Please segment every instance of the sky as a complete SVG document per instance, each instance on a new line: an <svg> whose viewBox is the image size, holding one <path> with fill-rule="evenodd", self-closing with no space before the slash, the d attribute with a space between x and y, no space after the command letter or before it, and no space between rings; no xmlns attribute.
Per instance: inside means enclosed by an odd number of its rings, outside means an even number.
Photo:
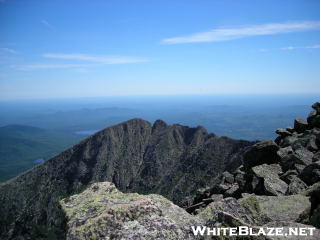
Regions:
<svg viewBox="0 0 320 240"><path fill-rule="evenodd" d="M93 1L85 0L0 0L0 100L17 99L70 98L85 97L196 94L269 94L298 93L311 94L320 93L320 0L270 0L266 1L244 0L160 0L97 0Z"/></svg>

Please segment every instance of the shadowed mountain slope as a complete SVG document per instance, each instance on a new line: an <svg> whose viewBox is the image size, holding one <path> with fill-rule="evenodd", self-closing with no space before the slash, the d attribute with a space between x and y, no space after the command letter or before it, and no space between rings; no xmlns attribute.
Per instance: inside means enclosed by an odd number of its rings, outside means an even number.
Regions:
<svg viewBox="0 0 320 240"><path fill-rule="evenodd" d="M59 234L59 228L62 236L65 222L64 215L59 206L58 201L72 194L80 192L90 183L106 181L113 182L122 192L156 193L161 194L176 203L181 205L183 198L194 194L197 188L214 185L223 171L227 170L232 171L242 164L242 154L252 142L231 139L226 137L218 137L213 134L208 134L204 128L200 127L194 128L178 125L168 125L159 119L153 125L146 121L139 119L133 119L126 122L105 129L91 136L46 162L0 185L0 236L5 239L14 239L18 236L31 236L39 231L39 226L54 231L58 229L54 234Z"/></svg>

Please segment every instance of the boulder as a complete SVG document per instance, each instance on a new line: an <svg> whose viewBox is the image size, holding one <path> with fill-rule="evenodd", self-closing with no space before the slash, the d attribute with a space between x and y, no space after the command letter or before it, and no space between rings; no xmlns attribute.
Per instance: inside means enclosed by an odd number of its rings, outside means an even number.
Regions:
<svg viewBox="0 0 320 240"><path fill-rule="evenodd" d="M301 133L308 129L308 122L300 118L296 118L294 122L294 127L295 131L298 131L296 132Z"/></svg>
<svg viewBox="0 0 320 240"><path fill-rule="evenodd" d="M298 140L297 136L293 135L295 136L288 136L283 139L280 144L281 147L287 147L293 145L294 142Z"/></svg>
<svg viewBox="0 0 320 240"><path fill-rule="evenodd" d="M314 118L312 121L311 125L314 127L315 127L319 128L320 126L320 115L318 115L315 117Z"/></svg>
<svg viewBox="0 0 320 240"><path fill-rule="evenodd" d="M245 177L245 173L243 172L239 172L241 171L237 172L234 175L235 181L239 186L240 189L243 189L245 185L246 182Z"/></svg>
<svg viewBox="0 0 320 240"><path fill-rule="evenodd" d="M287 183L288 184L293 181L293 179L297 177L298 173L296 170L290 170L288 171L287 171L280 176L280 179Z"/></svg>
<svg viewBox="0 0 320 240"><path fill-rule="evenodd" d="M190 226L199 224L196 219L183 210L160 195L141 195L134 193L123 193L117 190L113 184L108 182L102 182L93 184L81 193L61 200L60 203L67 218L67 233L66 240L91 239L158 239L195 239L190 230Z"/></svg>
<svg viewBox="0 0 320 240"><path fill-rule="evenodd" d="M223 223L224 226L234 227L246 225L251 225L255 223L251 215L250 211L241 206L237 200L233 198L226 198L222 200L214 202L210 204L198 214L198 218L200 218L206 226L212 226L218 223Z"/></svg>
<svg viewBox="0 0 320 240"><path fill-rule="evenodd" d="M319 150L319 148L317 144L317 137L315 135L311 135L308 142L306 146L307 149L314 152Z"/></svg>
<svg viewBox="0 0 320 240"><path fill-rule="evenodd" d="M312 162L315 162L320 161L320 151L315 154L314 155L312 159Z"/></svg>
<svg viewBox="0 0 320 240"><path fill-rule="evenodd" d="M314 151L318 149L318 146L316 144L316 136L312 134L304 134L303 136L298 138L293 142L292 141L291 145L294 151L295 150L302 148L305 148L311 151Z"/></svg>
<svg viewBox="0 0 320 240"><path fill-rule="evenodd" d="M202 201L202 199L207 198L210 196L210 191L212 190L208 187L204 187L206 188L200 188L196 190L196 196L195 196L193 204L194 204L198 203Z"/></svg>
<svg viewBox="0 0 320 240"><path fill-rule="evenodd" d="M233 183L235 184L232 184L231 188L229 188L226 192L225 190L224 197L231 197L238 198L240 195L240 191L239 191L240 189L238 184L237 183Z"/></svg>
<svg viewBox="0 0 320 240"><path fill-rule="evenodd" d="M254 166L260 165L266 163L270 164L272 163L276 163L279 161L279 157L277 154L278 149L279 151L279 147L274 141L270 140L265 140L267 141L262 141L255 144L244 154L244 160L243 158L244 166L247 170L248 169Z"/></svg>
<svg viewBox="0 0 320 240"><path fill-rule="evenodd" d="M318 162L313 162L313 163L305 167L299 175L299 176L303 181L309 185L311 185L315 183L320 181L320 161L316 161Z"/></svg>
<svg viewBox="0 0 320 240"><path fill-rule="evenodd" d="M304 148L299 148L293 153L288 154L281 158L280 163L281 166L284 171L287 171L291 169L297 169L299 173L300 172L302 171L304 167L312 163L312 161L313 153Z"/></svg>
<svg viewBox="0 0 320 240"><path fill-rule="evenodd" d="M314 154L308 150L304 148L300 148L296 150L295 149L294 154L297 159L297 163L300 163L304 165L308 165L312 163L312 159Z"/></svg>
<svg viewBox="0 0 320 240"><path fill-rule="evenodd" d="M310 224L318 228L320 228L320 205L318 205L313 211L310 217Z"/></svg>
<svg viewBox="0 0 320 240"><path fill-rule="evenodd" d="M293 153L293 150L291 146L286 146L288 147L281 148L277 151L277 155L281 158L283 158L289 154Z"/></svg>
<svg viewBox="0 0 320 240"><path fill-rule="evenodd" d="M307 186L301 179L297 177L293 177L290 182L287 190L286 195L293 195L302 193L307 187Z"/></svg>
<svg viewBox="0 0 320 240"><path fill-rule="evenodd" d="M226 171L227 172L223 172L222 176L223 176L222 182L232 184L234 183L234 176L230 173Z"/></svg>
<svg viewBox="0 0 320 240"><path fill-rule="evenodd" d="M264 164L262 165L256 166L251 169L253 173L257 178L261 180L263 187L262 192L259 192L262 190L256 190L256 193L261 194L278 196L276 195L283 195L286 193L288 186L285 182L280 179L278 175L282 173L280 165L276 164L266 165L268 164Z"/></svg>
<svg viewBox="0 0 320 240"><path fill-rule="evenodd" d="M280 128L279 127L276 131L275 130L276 134L280 135L282 137L290 136L293 134L291 132L286 129Z"/></svg>
<svg viewBox="0 0 320 240"><path fill-rule="evenodd" d="M259 196L252 194L251 195L247 195L242 198L238 200L241 206L245 208L252 213L255 219L259 219L264 224L268 222L281 221L298 222L303 220L308 217L310 212L311 204L308 197L303 195L275 196Z"/></svg>
<svg viewBox="0 0 320 240"><path fill-rule="evenodd" d="M309 114L307 118L307 121L309 125L313 126L313 123L314 119L317 115L317 111L316 110L312 110Z"/></svg>
<svg viewBox="0 0 320 240"><path fill-rule="evenodd" d="M296 130L292 127L288 127L285 129L291 133L294 133L295 131Z"/></svg>
<svg viewBox="0 0 320 240"><path fill-rule="evenodd" d="M312 107L313 109L317 111L318 114L320 114L320 102L317 102L313 104Z"/></svg>
<svg viewBox="0 0 320 240"><path fill-rule="evenodd" d="M311 205L311 209L310 224L311 224L319 228L320 228L320 182L317 182L308 188L304 193L304 195L310 197Z"/></svg>

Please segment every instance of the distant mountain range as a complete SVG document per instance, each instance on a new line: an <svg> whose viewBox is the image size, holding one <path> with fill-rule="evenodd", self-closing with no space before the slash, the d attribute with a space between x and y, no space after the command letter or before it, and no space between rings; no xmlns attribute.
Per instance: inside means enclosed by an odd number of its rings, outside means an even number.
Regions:
<svg viewBox="0 0 320 240"><path fill-rule="evenodd" d="M9 126L0 127L0 182L14 177L32 167L42 159L46 160L50 158L81 140L84 136L58 131L48 130L31 126L19 125L7 125Z"/></svg>

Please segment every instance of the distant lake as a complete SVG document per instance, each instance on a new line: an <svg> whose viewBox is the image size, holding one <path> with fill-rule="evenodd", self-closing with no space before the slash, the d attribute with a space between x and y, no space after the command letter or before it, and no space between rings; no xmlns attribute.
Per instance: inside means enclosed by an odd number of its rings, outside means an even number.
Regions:
<svg viewBox="0 0 320 240"><path fill-rule="evenodd" d="M34 160L35 165L36 164L39 164L44 162L44 159L42 158L41 158Z"/></svg>
<svg viewBox="0 0 320 240"><path fill-rule="evenodd" d="M86 130L76 131L75 134L82 135L91 135L99 131L100 130L95 129L93 130Z"/></svg>

